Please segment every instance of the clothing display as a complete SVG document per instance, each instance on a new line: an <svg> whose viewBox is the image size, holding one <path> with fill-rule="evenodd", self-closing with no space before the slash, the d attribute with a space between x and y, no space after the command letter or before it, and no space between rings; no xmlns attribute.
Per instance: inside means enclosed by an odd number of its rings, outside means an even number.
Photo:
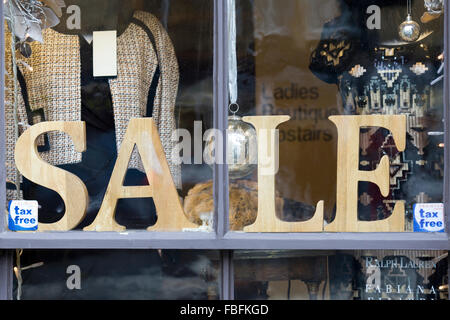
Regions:
<svg viewBox="0 0 450 320"><path fill-rule="evenodd" d="M382 41L373 37L366 40L363 35L359 38L344 31L347 25L344 17L340 16L324 26L321 40L311 56L310 70L319 78L328 83L335 83L338 87L342 100L343 114L355 115L383 114L388 115L403 114L407 115L407 144L405 152L399 152L396 148L391 134L385 128L362 128L360 136L360 170L375 170L384 154L390 157L390 195L386 198L382 197L378 187L370 182L359 182L359 201L358 205L359 219L368 221L388 218L397 200L406 200L407 217L411 218L413 203L442 202L444 165L443 142L443 120L442 83L433 85L433 80L439 77L439 70L443 61L438 58L443 49L440 36L428 30L416 42L406 43L399 41Z"/></svg>
<svg viewBox="0 0 450 320"><path fill-rule="evenodd" d="M20 57L26 64L18 64L18 78L20 86L18 113L20 130L42 121L86 121L87 150L83 153L76 153L69 137L62 133L50 132L40 141L38 150L44 160L79 176L86 185L91 199L87 217L92 218L97 212L102 200L130 119L144 117L153 117L157 126L172 176L177 187L181 186L180 167L171 161L172 142L171 136L176 127L174 113L179 77L177 59L171 42L164 28L152 14L137 10L126 26L117 34L117 77L93 78L92 43L87 42L81 34L67 34L60 30L48 29L43 32L44 44L33 43L31 58ZM34 184L23 177L22 191L25 199L38 200L42 207L39 217L45 220L56 213L64 214L64 203L55 204L57 193ZM6 80L6 100L10 102L6 105L7 149L7 180L14 181L14 154L13 82ZM119 217L120 208L137 211L145 221L141 224L147 226L156 218L147 216L153 204L151 199L129 200L119 200L117 212ZM136 149L130 160L125 185L147 184L147 179ZM6 51L6 61L11 61L11 51ZM6 36L6 48L10 47L10 36ZM7 62L8 72L12 75L12 66ZM14 195L9 189L9 199Z"/></svg>

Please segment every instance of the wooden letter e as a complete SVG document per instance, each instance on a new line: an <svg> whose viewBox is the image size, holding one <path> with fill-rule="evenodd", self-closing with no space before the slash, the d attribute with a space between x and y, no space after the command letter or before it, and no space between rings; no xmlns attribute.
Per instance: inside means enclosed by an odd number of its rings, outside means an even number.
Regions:
<svg viewBox="0 0 450 320"><path fill-rule="evenodd" d="M369 181L379 186L381 193L384 197L388 197L390 184L389 161L388 156L384 156L381 160L377 169L372 171L365 171L359 170L359 152L360 146L359 142L360 130L361 127L382 127L391 131L396 146L399 151L404 151L406 143L406 115L345 115L341 116L332 116L329 118L336 126L338 130L337 188L336 213L335 219L329 224L325 226L325 231L330 232L403 232L405 224L405 215L404 202L397 201L391 216L386 219L377 221L359 221L357 208L358 200L358 181Z"/></svg>

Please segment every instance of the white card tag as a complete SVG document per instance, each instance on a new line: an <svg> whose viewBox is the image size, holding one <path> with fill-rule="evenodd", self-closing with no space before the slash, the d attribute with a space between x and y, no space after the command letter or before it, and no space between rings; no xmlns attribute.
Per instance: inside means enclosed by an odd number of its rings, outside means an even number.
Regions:
<svg viewBox="0 0 450 320"><path fill-rule="evenodd" d="M418 203L413 205L414 225L414 232L445 232L445 224L444 203Z"/></svg>
<svg viewBox="0 0 450 320"><path fill-rule="evenodd" d="M94 31L93 34L93 77L106 77L117 76L117 31Z"/></svg>
<svg viewBox="0 0 450 320"><path fill-rule="evenodd" d="M8 223L10 231L36 231L38 228L38 201L16 200L11 200L9 203L9 223Z"/></svg>

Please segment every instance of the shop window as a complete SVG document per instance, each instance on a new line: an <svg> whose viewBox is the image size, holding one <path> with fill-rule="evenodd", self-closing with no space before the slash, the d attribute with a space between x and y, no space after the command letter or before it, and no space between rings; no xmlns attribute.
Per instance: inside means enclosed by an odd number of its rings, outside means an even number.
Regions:
<svg viewBox="0 0 450 320"><path fill-rule="evenodd" d="M442 251L415 251L363 250L361 251L314 251L310 252L298 251L236 251L234 256L235 294L236 299L276 300L448 300L448 252Z"/></svg>
<svg viewBox="0 0 450 320"><path fill-rule="evenodd" d="M444 81L445 59L444 1L438 0L216 0L82 0L46 1L10 0L3 2L4 26L4 119L0 119L5 135L4 158L6 214L0 224L0 299L152 299L423 300L448 300L448 218L444 191L448 174L445 161L447 125L445 119L448 91Z"/></svg>
<svg viewBox="0 0 450 320"><path fill-rule="evenodd" d="M171 250L19 250L15 253L14 274L14 285L13 294L14 299L27 300L144 300L152 299L173 300L179 299L190 300L211 300L219 298L219 280L220 268L218 264L219 253L215 251L205 251L201 252L189 250L181 251Z"/></svg>
<svg viewBox="0 0 450 320"><path fill-rule="evenodd" d="M37 1L14 0L5 3L6 26L5 31L5 91L7 200L36 200L39 207L39 231L65 231L72 230L103 231L144 230L149 227L157 231L212 231L213 199L200 211L185 210L184 198L196 182L212 180L213 169L198 158L195 143L202 145L204 132L213 126L213 2L200 0L190 4L180 1L104 1L66 0L49 6ZM13 216L10 222L14 225L26 220ZM38 147L34 151L34 139ZM196 135L199 129L200 141Z"/></svg>
<svg viewBox="0 0 450 320"><path fill-rule="evenodd" d="M279 129L269 140L262 130L258 136L258 160L250 172L245 171L245 165L253 160L250 156L239 158L241 166L230 166L230 229L235 231L262 232L347 232L373 231L379 232L445 231L442 219L438 228L423 227L428 222L413 219L422 209L433 208L443 220L444 133L443 68L443 13L431 16L422 1L412 1L411 10L405 1L276 1L268 0L246 1L237 1L237 80L239 115L271 118L270 129ZM240 142L232 140L228 152L239 152ZM408 26L418 34L408 39ZM273 175L263 174L270 164L273 168ZM414 22L404 22L409 11ZM255 118L245 118L241 119L255 125ZM236 121L230 120L229 128L233 129ZM359 129L351 127L359 121ZM269 127L260 123L258 128Z"/></svg>

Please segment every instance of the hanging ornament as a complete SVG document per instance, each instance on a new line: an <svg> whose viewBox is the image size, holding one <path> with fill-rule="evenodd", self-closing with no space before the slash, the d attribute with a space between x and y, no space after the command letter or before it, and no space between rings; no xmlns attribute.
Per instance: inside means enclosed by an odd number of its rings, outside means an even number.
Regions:
<svg viewBox="0 0 450 320"><path fill-rule="evenodd" d="M424 0L424 4L427 11L422 15L421 20L422 23L427 23L438 18L442 15L443 11L443 0Z"/></svg>
<svg viewBox="0 0 450 320"><path fill-rule="evenodd" d="M234 115L228 116L227 141L227 162L229 170L229 175L230 179L237 179L245 177L253 173L257 166L257 137L255 129L249 124L243 121L241 117L236 115L237 111L239 110L239 106L235 103L236 109L233 111L230 104L230 112Z"/></svg>
<svg viewBox="0 0 450 320"><path fill-rule="evenodd" d="M435 14L441 14L444 6L443 0L424 0L424 5L427 10L428 13Z"/></svg>
<svg viewBox="0 0 450 320"><path fill-rule="evenodd" d="M407 0L407 16L405 21L400 24L399 29L399 35L401 39L408 42L412 42L417 40L419 38L420 34L420 27L418 23L412 20L411 5L411 0Z"/></svg>
<svg viewBox="0 0 450 320"><path fill-rule="evenodd" d="M23 57L24 56L26 58L30 58L32 53L32 51L31 47L29 43L25 41L26 42L17 42L16 46L19 50Z"/></svg>
<svg viewBox="0 0 450 320"><path fill-rule="evenodd" d="M236 30L236 9L235 0L227 0L228 15L227 19L228 25L228 78L229 98L230 98L229 111L233 114L228 117L228 125L226 133L227 137L227 147L226 164L228 164L229 174L229 179L238 179L243 178L251 174L257 167L257 139L256 130L248 123L244 122L240 116L236 115L239 110L239 105L236 103L238 95L237 74ZM211 156L214 149L220 147L211 139L207 139L206 152Z"/></svg>
<svg viewBox="0 0 450 320"><path fill-rule="evenodd" d="M253 173L257 166L257 139L256 130L248 123L244 122L240 116L236 115L239 109L238 105L234 102L229 108L232 115L228 117L228 126L226 131L227 143L227 150L226 163L228 166L230 179L238 179L243 178ZM205 148L205 152L209 159L214 159L221 147L216 140L218 138L212 135L207 138Z"/></svg>
<svg viewBox="0 0 450 320"><path fill-rule="evenodd" d="M17 48L24 57L28 58L32 55L30 42L37 41L43 44L43 31L48 28L54 27L60 23L59 17L63 16L61 8L65 7L64 0L5 0L4 5L5 6L4 15L9 29L16 39Z"/></svg>

